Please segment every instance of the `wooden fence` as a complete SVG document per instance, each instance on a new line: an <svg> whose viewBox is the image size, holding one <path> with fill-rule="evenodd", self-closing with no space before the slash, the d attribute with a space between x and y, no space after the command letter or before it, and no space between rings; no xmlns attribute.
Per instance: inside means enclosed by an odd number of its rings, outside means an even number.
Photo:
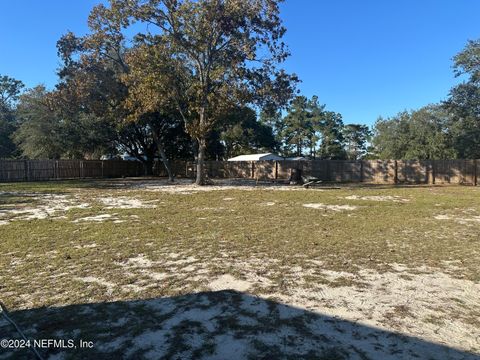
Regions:
<svg viewBox="0 0 480 360"><path fill-rule="evenodd" d="M110 178L132 176L140 176L144 173L142 163L135 161L111 160L13 160L0 160L0 182L30 181L36 181L60 179L101 178Z"/></svg>
<svg viewBox="0 0 480 360"><path fill-rule="evenodd" d="M260 180L283 181L290 179L293 173L314 177L327 182L357 182L390 184L401 183L434 184L454 184L477 185L477 180L480 169L480 160L426 160L422 161L408 160L369 160L355 161L333 160L313 160L309 161L267 161L245 162L206 161L205 171L210 178L244 178ZM58 179L106 178L144 176L144 167L139 161L103 160L0 160L0 182L53 180ZM195 174L195 167L193 162L175 161L171 164L173 173L178 177L194 178ZM157 162L154 167L154 174L158 176L166 176L166 172L162 164Z"/></svg>
<svg viewBox="0 0 480 360"><path fill-rule="evenodd" d="M480 170L480 160L365 160L357 161L335 160L312 160L308 161L275 161L233 162L211 161L206 163L206 172L210 178L247 178L259 180L286 180L290 179L294 171L304 176L317 178L326 182L358 182L384 184L409 183L418 184L452 184L477 185L477 174ZM177 174L187 177L194 177L195 173L194 163L183 163L177 170ZM185 173L181 169L185 168Z"/></svg>

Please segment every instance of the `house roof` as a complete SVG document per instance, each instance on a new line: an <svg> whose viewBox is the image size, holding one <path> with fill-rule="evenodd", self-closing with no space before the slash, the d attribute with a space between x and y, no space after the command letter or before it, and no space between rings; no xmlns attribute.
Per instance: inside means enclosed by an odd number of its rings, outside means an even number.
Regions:
<svg viewBox="0 0 480 360"><path fill-rule="evenodd" d="M281 157L275 154L271 153L264 153L260 154L255 154L241 155L228 159L228 161L252 161L271 160L283 160L283 157Z"/></svg>
<svg viewBox="0 0 480 360"><path fill-rule="evenodd" d="M303 156L298 156L296 157L289 157L285 158L285 160L300 161L304 160L308 160L309 159Z"/></svg>

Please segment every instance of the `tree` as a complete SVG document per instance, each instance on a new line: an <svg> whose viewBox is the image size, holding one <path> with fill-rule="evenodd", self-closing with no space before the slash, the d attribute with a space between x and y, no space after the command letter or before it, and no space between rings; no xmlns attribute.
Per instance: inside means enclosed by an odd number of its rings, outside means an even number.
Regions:
<svg viewBox="0 0 480 360"><path fill-rule="evenodd" d="M265 108L260 111L259 118L259 123L268 127L272 130L273 137L275 142L272 151L279 152L284 154L288 152L284 144L284 140L282 136L285 126L282 116L282 111L275 108Z"/></svg>
<svg viewBox="0 0 480 360"><path fill-rule="evenodd" d="M464 49L454 57L454 70L456 76L460 76L466 74L469 76L469 81L476 83L480 83L480 39L473 41L469 41Z"/></svg>
<svg viewBox="0 0 480 360"><path fill-rule="evenodd" d="M226 157L231 157L243 154L272 151L275 147L276 143L272 128L268 125L258 121L255 111L247 107L243 107L231 112L222 122L224 123L222 127L221 138L224 144Z"/></svg>
<svg viewBox="0 0 480 360"><path fill-rule="evenodd" d="M343 127L343 122L341 114L330 111L323 111L319 126L319 130L321 142L318 154L321 159L345 159L346 156L344 148Z"/></svg>
<svg viewBox="0 0 480 360"><path fill-rule="evenodd" d="M106 14L103 18L108 20L101 29L107 29L114 19L121 19L118 23L125 28L135 21L155 26L155 30L137 35L136 40L151 48L156 48L160 58L172 61L180 66L171 66L170 79L167 83L161 80L157 88L163 97L170 99L182 116L189 134L197 141L198 148L196 184L203 184L205 179L204 164L208 136L220 120L230 109L249 104L262 105L268 102L281 106L285 104L291 96L296 77L288 75L277 67L289 54L282 39L285 29L279 16L278 0L204 0L200 1L188 0L153 0L146 2L138 0L111 0L109 9L99 4L93 12Z"/></svg>
<svg viewBox="0 0 480 360"><path fill-rule="evenodd" d="M380 117L375 124L373 142L377 156L386 159L410 159L414 160L433 159L443 159L454 158L456 155L451 143L451 138L447 130L447 125L449 121L449 115L439 106L435 105L431 105L412 112L404 111L391 118L384 119Z"/></svg>
<svg viewBox="0 0 480 360"><path fill-rule="evenodd" d="M467 75L468 79L455 87L450 91L449 98L443 104L445 109L452 115L448 125L454 144L455 149L461 158L480 158L480 49L480 40L475 41L470 41L464 49L454 57L454 67L456 76Z"/></svg>
<svg viewBox="0 0 480 360"><path fill-rule="evenodd" d="M308 146L308 142L314 129L310 116L308 99L304 96L296 96L290 104L288 112L283 121L282 138L283 138L289 153L298 156L303 156L303 149Z"/></svg>
<svg viewBox="0 0 480 360"><path fill-rule="evenodd" d="M59 73L61 81L57 87L58 99L66 104L59 106L71 108L74 112L82 112L96 116L112 126L116 132L112 139L119 150L124 151L143 163L146 174L152 174L154 161L157 150L171 181L174 181L165 149L167 134L178 134L179 121L172 116L171 108L145 107L145 102L138 101L137 96L142 90L143 73L132 63L127 63L127 59L134 58L131 54L135 54L140 50L135 48L126 48L124 44L125 38L121 31L121 26L116 19L109 18L109 13L98 9L93 11L89 19L90 34L79 38L69 32L60 39L57 46L64 65ZM102 27L106 22L110 22L110 26L107 30Z"/></svg>
<svg viewBox="0 0 480 360"><path fill-rule="evenodd" d="M346 147L347 155L348 159L353 160L358 160L365 156L367 152L367 146L372 134L368 126L359 124L349 124L344 127L343 132Z"/></svg>
<svg viewBox="0 0 480 360"><path fill-rule="evenodd" d="M176 105L184 99L178 99L173 103L171 97L164 95L171 89L170 74L179 74L179 69L171 69L175 63L173 59L159 56L159 47L144 46L141 42L127 52L125 59L129 71L124 73L121 78L123 82L128 88L128 94L125 99L124 106L128 113L127 120L135 122L142 118L149 119L150 132L171 181L174 180L165 150L167 142L175 143L175 139L170 136L175 133L168 131L177 128L175 134L185 138L184 124Z"/></svg>
<svg viewBox="0 0 480 360"><path fill-rule="evenodd" d="M372 142L377 156L383 159L403 159L408 148L409 138L409 133L408 122L410 117L407 111L399 112L395 117L387 118L379 117L374 125L373 132L374 134Z"/></svg>
<svg viewBox="0 0 480 360"><path fill-rule="evenodd" d="M304 96L297 96L291 102L286 116L282 119L282 123L278 125L280 129L279 133L285 145L286 155L304 156L304 149L307 149L310 156L315 157L318 143L322 129L322 122L325 113L324 111L325 105L320 105L316 96L313 96L312 99L308 99Z"/></svg>
<svg viewBox="0 0 480 360"><path fill-rule="evenodd" d="M451 135L448 130L448 125L450 120L450 116L441 106L435 105L431 105L412 112L409 124L409 145L404 157L407 159L449 159L457 157L456 152L452 145Z"/></svg>
<svg viewBox="0 0 480 360"><path fill-rule="evenodd" d="M14 139L23 155L29 158L99 158L102 154L111 150L112 144L112 128L101 119L90 114L80 112L69 115L58 109L54 94L47 91L44 86L37 86L21 95L18 104L18 120L19 126L14 135Z"/></svg>
<svg viewBox="0 0 480 360"><path fill-rule="evenodd" d="M480 87L475 82L470 81L459 85L451 90L449 99L444 104L445 109L451 114L449 125L450 134L454 142L454 146L460 158L468 158L475 159L480 157Z"/></svg>
<svg viewBox="0 0 480 360"><path fill-rule="evenodd" d="M17 127L16 120L16 104L21 91L24 86L22 82L7 76L0 76L0 158L13 157L16 153L16 146L12 140L12 136Z"/></svg>

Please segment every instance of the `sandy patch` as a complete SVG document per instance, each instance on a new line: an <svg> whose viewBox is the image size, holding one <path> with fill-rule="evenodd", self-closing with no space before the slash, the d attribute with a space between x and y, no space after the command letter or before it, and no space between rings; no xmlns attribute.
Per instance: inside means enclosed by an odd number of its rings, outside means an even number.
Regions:
<svg viewBox="0 0 480 360"><path fill-rule="evenodd" d="M143 253L136 256L131 258L130 258L123 262L117 262L116 264L121 267L127 270L126 273L130 274L135 277L138 277L137 273L146 276L156 281L160 281L164 280L170 276L165 273L156 271L149 269L161 263L160 261L155 262L146 257ZM136 290L132 288L134 291Z"/></svg>
<svg viewBox="0 0 480 360"><path fill-rule="evenodd" d="M330 205L319 203L306 203L308 204L303 204L303 207L315 209L329 210L337 212L346 211L350 211L355 210L359 207L351 205Z"/></svg>
<svg viewBox="0 0 480 360"><path fill-rule="evenodd" d="M251 285L249 282L237 279L232 276L228 274L226 274L219 277L213 281L208 284L209 288L215 291L226 290L234 290L238 291L243 292L247 291Z"/></svg>
<svg viewBox="0 0 480 360"><path fill-rule="evenodd" d="M40 220L50 218L64 218L64 216L59 216L59 213L63 214L72 209L85 209L90 207L90 204L80 202L76 199L66 195L31 193L25 193L11 192L6 194L31 198L34 201L40 202L34 207L25 207L21 208L15 207L0 210L0 221L4 222L4 224L14 220L21 220L25 221L34 220Z"/></svg>
<svg viewBox="0 0 480 360"><path fill-rule="evenodd" d="M92 244L84 245L76 245L73 247L77 249L81 249L96 248L97 246L97 244L93 243Z"/></svg>
<svg viewBox="0 0 480 360"><path fill-rule="evenodd" d="M444 343L458 348L471 349L478 347L480 339L473 335L476 331L475 325L462 319L458 314L465 314L465 309L480 311L480 303L478 296L480 285L471 281L458 279L437 271L426 274L416 274L408 272L406 266L393 264L401 272L389 272L381 273L365 269L356 274L323 270L322 274L329 280L336 280L342 278L357 280L360 286L343 286L331 287L327 285L313 284L291 288L286 292L273 294L284 303L353 322L384 329L398 331L430 341ZM458 299L457 303L451 299Z"/></svg>
<svg viewBox="0 0 480 360"><path fill-rule="evenodd" d="M153 279L153 280L160 281L167 279L169 276L168 274L164 273L155 272L146 270L143 270L141 273Z"/></svg>
<svg viewBox="0 0 480 360"><path fill-rule="evenodd" d="M107 293L111 294L116 286L114 283L107 281L104 279L92 276L88 276L86 277L76 277L75 279L82 282L87 283L93 283L104 287L107 288Z"/></svg>
<svg viewBox="0 0 480 360"><path fill-rule="evenodd" d="M345 199L352 200L361 200L370 201L389 202L406 203L411 201L408 199L402 198L399 196L388 196L390 195L384 196L376 196L378 195L367 196L351 195L346 197L345 198Z"/></svg>
<svg viewBox="0 0 480 360"><path fill-rule="evenodd" d="M163 263L167 266L174 266L187 265L198 261L197 257L189 256L188 257L176 260L165 261L167 262Z"/></svg>
<svg viewBox="0 0 480 360"><path fill-rule="evenodd" d="M133 267L143 268L147 268L152 266L153 264L154 263L143 254L139 254L138 256L131 258L128 259L125 265Z"/></svg>
<svg viewBox="0 0 480 360"><path fill-rule="evenodd" d="M211 260L219 266L231 266L241 277L225 274L211 280L210 272L196 271L194 280L207 282L207 289L216 291L229 290L255 293L266 299L274 299L283 304L355 324L361 324L369 327L402 333L431 342L447 344L456 348L469 350L477 348L480 344L476 336L477 328L469 314L480 313L480 284L468 280L458 279L440 270L423 266L419 268L411 268L404 264L389 264L391 270L383 273L373 270L365 269L358 272L336 271L322 268L322 261L311 260L293 267L283 266L270 259L256 258L240 261L234 261L230 258L219 257ZM185 274L178 265L169 269L179 269L169 276L178 277ZM262 295L263 288L268 291Z"/></svg>
<svg viewBox="0 0 480 360"><path fill-rule="evenodd" d="M213 179L214 185L200 186L193 184L192 180L186 179L178 179L173 183L163 179L159 179L157 180L150 180L140 181L133 183L117 181L112 183L112 185L119 187L131 188L157 192L164 192L182 195L190 195L200 192L234 190L251 191L256 189L282 191L325 191L322 189L306 189L301 186L294 186L264 181L259 181L247 179Z"/></svg>
<svg viewBox="0 0 480 360"><path fill-rule="evenodd" d="M439 220L449 220L457 222L461 224L465 225L473 223L480 223L480 216L461 217L443 214L439 214L439 215L434 216L434 219Z"/></svg>
<svg viewBox="0 0 480 360"><path fill-rule="evenodd" d="M126 197L102 197L97 199L99 201L107 208L127 209L144 208L154 208L157 206L149 202L144 202L138 199Z"/></svg>

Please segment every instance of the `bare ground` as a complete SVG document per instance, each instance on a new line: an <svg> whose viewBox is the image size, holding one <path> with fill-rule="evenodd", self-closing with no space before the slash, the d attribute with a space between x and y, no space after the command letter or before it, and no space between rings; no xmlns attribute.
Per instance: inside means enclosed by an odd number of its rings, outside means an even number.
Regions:
<svg viewBox="0 0 480 360"><path fill-rule="evenodd" d="M314 190L265 184L229 182L207 187L197 187L184 182L173 186L164 181L120 181L81 183L0 185L1 277L0 297L30 338L59 338L92 339L96 347L87 350L43 349L44 356L55 358L196 358L353 358L431 358L474 359L480 357L480 291L478 262L480 231L474 220L478 217L480 194L476 188L448 187L370 188L347 187L339 190ZM0 338L19 337L9 324L0 319ZM15 358L29 351L0 351L0 358Z"/></svg>

